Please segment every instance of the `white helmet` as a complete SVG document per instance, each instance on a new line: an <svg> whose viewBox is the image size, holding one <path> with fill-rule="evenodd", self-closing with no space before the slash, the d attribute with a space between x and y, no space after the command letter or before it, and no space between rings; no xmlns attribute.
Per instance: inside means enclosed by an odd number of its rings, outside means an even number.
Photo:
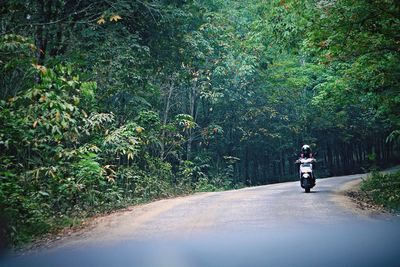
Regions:
<svg viewBox="0 0 400 267"><path fill-rule="evenodd" d="M311 153L311 149L309 145L303 145L301 149L301 153L302 153L304 157L310 157Z"/></svg>

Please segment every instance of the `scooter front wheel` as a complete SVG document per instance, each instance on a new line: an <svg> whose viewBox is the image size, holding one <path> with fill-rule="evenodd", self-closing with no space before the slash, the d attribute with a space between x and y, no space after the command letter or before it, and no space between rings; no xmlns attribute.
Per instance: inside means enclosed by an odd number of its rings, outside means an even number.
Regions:
<svg viewBox="0 0 400 267"><path fill-rule="evenodd" d="M310 188L305 188L305 193L310 193Z"/></svg>

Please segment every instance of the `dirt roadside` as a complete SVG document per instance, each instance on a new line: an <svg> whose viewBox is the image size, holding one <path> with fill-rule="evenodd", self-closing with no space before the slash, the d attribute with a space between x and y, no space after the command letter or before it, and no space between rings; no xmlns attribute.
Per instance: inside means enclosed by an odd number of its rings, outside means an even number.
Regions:
<svg viewBox="0 0 400 267"><path fill-rule="evenodd" d="M349 182L340 187L335 193L332 200L341 206L346 209L350 210L355 213L365 216L370 217L389 217L394 215L386 210L383 206L375 204L372 201L360 188L360 185L363 179L367 178L369 174L362 174L359 179ZM400 171L400 166L395 166L381 172L384 173L394 173Z"/></svg>
<svg viewBox="0 0 400 267"><path fill-rule="evenodd" d="M164 212L188 200L195 201L206 197L211 193L205 193L201 192L190 195L186 195L165 199L158 200L144 204L134 205L105 214L101 214L83 219L81 224L70 228L67 227L57 232L48 234L24 246L14 249L14 252L19 255L24 255L38 252L43 249L51 249L57 247L61 247L67 244L77 244L84 243L88 240L93 240L97 242L109 242L119 236L121 237L125 236L127 232L131 232L138 228L149 220Z"/></svg>
<svg viewBox="0 0 400 267"><path fill-rule="evenodd" d="M372 202L364 192L360 189L360 185L362 181L362 178L349 182L345 184L338 189L333 196L333 201L334 201L344 208L349 210L360 215L369 217L384 216L390 216L390 213L385 210L382 206L374 204Z"/></svg>

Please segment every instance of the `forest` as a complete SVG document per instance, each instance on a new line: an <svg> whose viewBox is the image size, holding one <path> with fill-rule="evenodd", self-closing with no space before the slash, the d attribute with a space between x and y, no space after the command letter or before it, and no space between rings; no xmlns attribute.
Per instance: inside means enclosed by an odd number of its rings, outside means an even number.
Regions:
<svg viewBox="0 0 400 267"><path fill-rule="evenodd" d="M0 0L0 203L1 219L9 225L3 234L12 245L22 244L61 227L78 224L81 219L102 212L106 212L132 204L199 191L212 191L298 180L295 161L303 144L309 144L316 152L318 177L356 173L383 168L399 163L400 116L400 1L389 0L112 0Z"/></svg>

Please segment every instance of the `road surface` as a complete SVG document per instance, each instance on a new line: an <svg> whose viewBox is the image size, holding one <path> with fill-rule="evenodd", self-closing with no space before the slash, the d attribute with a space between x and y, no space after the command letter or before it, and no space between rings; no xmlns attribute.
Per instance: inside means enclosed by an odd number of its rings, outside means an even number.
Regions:
<svg viewBox="0 0 400 267"><path fill-rule="evenodd" d="M358 182L363 175L352 175L318 180L315 188L308 194L301 189L298 181L222 192L203 193L190 196L158 201L145 205L137 206L103 217L96 219L86 228L54 243L51 248L33 254L6 258L0 263L6 266L83 266L91 265L102 266L291 266L400 266L400 218L393 215L361 211L348 199L340 193L344 188Z"/></svg>

